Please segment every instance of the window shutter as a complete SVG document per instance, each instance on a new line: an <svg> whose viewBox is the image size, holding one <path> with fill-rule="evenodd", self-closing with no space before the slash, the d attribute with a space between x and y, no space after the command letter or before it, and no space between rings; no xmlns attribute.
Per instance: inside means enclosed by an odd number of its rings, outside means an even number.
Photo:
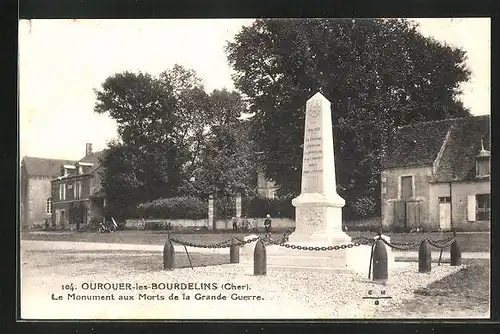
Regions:
<svg viewBox="0 0 500 334"><path fill-rule="evenodd" d="M467 208L468 217L468 221L472 221L470 222L476 221L476 196L474 195L470 195L466 198L468 199Z"/></svg>

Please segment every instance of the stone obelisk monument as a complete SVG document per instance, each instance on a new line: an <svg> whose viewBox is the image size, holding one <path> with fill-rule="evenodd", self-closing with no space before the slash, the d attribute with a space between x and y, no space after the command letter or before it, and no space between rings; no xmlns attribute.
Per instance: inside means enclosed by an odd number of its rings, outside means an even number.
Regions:
<svg viewBox="0 0 500 334"><path fill-rule="evenodd" d="M301 192L301 194L291 202L296 207L296 230L289 237L289 244L304 246L323 247L347 244L352 240L342 229L342 208L346 202L337 194L334 155L334 151L330 103L322 94L318 93L307 101L306 105ZM347 261L348 253L346 249L327 251L309 251L288 249L278 246L271 246L268 252L268 265L274 265L308 267L321 267L339 269L347 269L348 265Z"/></svg>
<svg viewBox="0 0 500 334"><path fill-rule="evenodd" d="M341 243L351 242L351 238L342 230L342 208L346 202L337 194L336 185L336 177L334 155L334 143L332 129L332 123L330 103L320 92L307 100L306 107L302 173L301 194L291 202L296 208L296 230L290 237L290 242L300 242L304 241L325 244L326 246Z"/></svg>

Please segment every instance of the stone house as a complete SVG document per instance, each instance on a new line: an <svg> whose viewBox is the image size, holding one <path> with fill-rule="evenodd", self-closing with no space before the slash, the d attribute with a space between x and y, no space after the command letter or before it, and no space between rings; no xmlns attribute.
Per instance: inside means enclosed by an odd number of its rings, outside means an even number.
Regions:
<svg viewBox="0 0 500 334"><path fill-rule="evenodd" d="M426 230L448 230L455 228L460 231L481 231L490 230L491 209L490 188L490 116L488 115L421 123L400 127L395 132L387 147L386 156L382 159L381 182L381 201L382 223L385 228L391 230L409 230L419 228Z"/></svg>
<svg viewBox="0 0 500 334"><path fill-rule="evenodd" d="M277 197L276 193L279 188L279 187L275 185L275 182L268 180L265 176L263 172L259 170L257 173L257 191L258 195L263 197L266 198L273 199Z"/></svg>
<svg viewBox="0 0 500 334"><path fill-rule="evenodd" d="M26 156L21 160L20 177L20 227L24 229L43 224L46 219L51 220L52 214L51 189L51 180L59 174L61 165L74 164L74 161L68 160L33 157Z"/></svg>
<svg viewBox="0 0 500 334"><path fill-rule="evenodd" d="M52 223L56 228L67 229L79 229L93 220L102 221L104 214L105 201L104 194L101 184L101 174L102 168L100 161L106 151L92 152L92 148L91 144L87 144L86 154L84 158L72 164L60 165L60 175L51 181L52 197L52 211L53 209Z"/></svg>

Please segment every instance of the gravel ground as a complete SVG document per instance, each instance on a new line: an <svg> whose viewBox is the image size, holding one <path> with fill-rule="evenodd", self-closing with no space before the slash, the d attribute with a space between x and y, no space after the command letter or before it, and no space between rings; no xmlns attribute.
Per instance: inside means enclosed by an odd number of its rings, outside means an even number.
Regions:
<svg viewBox="0 0 500 334"><path fill-rule="evenodd" d="M392 270L390 280L386 285L376 284L356 274L336 274L328 271L314 270L280 269L268 268L267 276L254 276L252 267L237 265L221 265L163 271L158 261L162 257L147 255L142 257L128 254L116 255L111 262L108 258L91 253L58 255L54 252L36 252L22 248L21 258L22 264L21 308L23 318L30 319L264 319L293 318L297 319L340 318L375 318L378 309L390 305L394 306L413 297L413 291L458 271L462 267L433 266L431 274L419 274L415 263L402 263ZM89 291L84 289L86 283L127 283L147 286L146 290ZM202 290L169 290L153 289L153 283L215 283L218 289ZM112 295L116 300L98 301L68 300L68 294L83 295ZM380 296L383 289L392 299L381 299L378 306L373 299L364 299L372 289L372 296ZM197 293L215 296L225 296L228 300L194 300ZM232 300L231 296L235 293L246 298L261 298L261 300ZM245 288L228 290L222 288L227 283ZM142 292L150 299L164 298L164 300L137 300ZM64 290L62 286L72 284L76 291ZM118 300L119 296L133 296L134 300ZM183 294L191 296L191 300L183 300ZM180 300L169 300L172 294L177 296ZM394 317L405 317L395 311ZM131 263L143 264L134 267ZM55 301L60 296L64 299ZM391 315L384 314L385 319Z"/></svg>

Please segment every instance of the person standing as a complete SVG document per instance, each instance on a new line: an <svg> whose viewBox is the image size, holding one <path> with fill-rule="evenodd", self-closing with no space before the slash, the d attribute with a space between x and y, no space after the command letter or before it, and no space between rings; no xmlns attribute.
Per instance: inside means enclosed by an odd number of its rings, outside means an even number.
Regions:
<svg viewBox="0 0 500 334"><path fill-rule="evenodd" d="M238 227L237 221L237 217L233 217L232 224L232 229L235 233L237 231Z"/></svg>
<svg viewBox="0 0 500 334"><path fill-rule="evenodd" d="M270 234L272 229L272 223L270 214L267 214L264 223L265 230L266 234Z"/></svg>

